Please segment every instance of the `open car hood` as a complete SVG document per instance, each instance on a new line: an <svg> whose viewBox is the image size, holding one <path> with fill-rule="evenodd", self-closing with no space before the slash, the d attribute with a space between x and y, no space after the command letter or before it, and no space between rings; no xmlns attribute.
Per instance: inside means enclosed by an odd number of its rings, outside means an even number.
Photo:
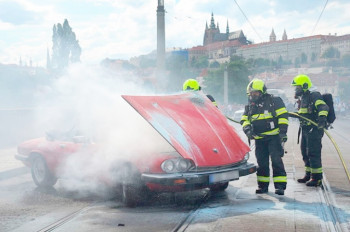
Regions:
<svg viewBox="0 0 350 232"><path fill-rule="evenodd" d="M206 96L200 92L189 92L181 94L175 95L151 96L136 96L122 95L123 98L160 133L177 151L182 156L193 160L198 167L228 165L242 161L245 155L250 149L241 139L232 126L228 122L224 115L212 103Z"/></svg>

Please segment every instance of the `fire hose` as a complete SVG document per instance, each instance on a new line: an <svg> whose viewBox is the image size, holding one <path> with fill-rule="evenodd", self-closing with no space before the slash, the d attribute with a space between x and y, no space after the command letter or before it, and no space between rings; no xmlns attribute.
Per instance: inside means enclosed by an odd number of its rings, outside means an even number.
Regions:
<svg viewBox="0 0 350 232"><path fill-rule="evenodd" d="M328 137L334 146L337 152L342 164L349 181L350 183L350 175L346 164L345 163L344 159L338 146L333 138L325 128L324 127L324 131L325 133ZM307 121L316 126L317 126L317 123L311 120L296 113L292 112L288 112L289 114L297 117ZM236 123L240 123L240 122L233 119L227 116L226 117L227 119L231 121ZM282 147L284 145L283 143Z"/></svg>
<svg viewBox="0 0 350 232"><path fill-rule="evenodd" d="M338 146L333 138L325 128L324 127L324 131L333 144L335 148L342 163L344 169L348 178L348 179L350 183L350 175L347 167L345 163L342 155L340 150ZM289 114L300 118L307 121L316 126L317 126L317 123L309 119L298 114L293 112L289 112Z"/></svg>

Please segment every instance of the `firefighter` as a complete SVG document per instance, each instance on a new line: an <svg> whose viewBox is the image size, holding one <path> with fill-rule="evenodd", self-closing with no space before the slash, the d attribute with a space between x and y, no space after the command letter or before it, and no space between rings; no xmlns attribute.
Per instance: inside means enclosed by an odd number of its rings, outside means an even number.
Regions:
<svg viewBox="0 0 350 232"><path fill-rule="evenodd" d="M197 80L193 79L187 79L183 84L183 91L200 91L201 89L201 88ZM206 95L211 101L214 105L214 106L218 107L216 102L214 98L210 95Z"/></svg>
<svg viewBox="0 0 350 232"><path fill-rule="evenodd" d="M322 183L322 172L323 174L321 156L322 142L321 142L323 135L329 108L323 100L322 95L316 91L310 91L312 84L310 78L306 75L302 74L296 76L293 80L291 85L295 87L295 98L299 100L298 114L318 123L317 127L304 120L300 120L301 132L302 133L301 140L301 151L305 167L305 176L297 180L300 183L306 183L307 186L320 186Z"/></svg>
<svg viewBox="0 0 350 232"><path fill-rule="evenodd" d="M258 165L257 176L258 189L256 190L256 194L267 193L270 180L269 160L271 155L272 168L273 170L273 180L276 194L283 195L287 184L287 178L282 157L284 152L283 145L287 140L288 118L288 114L283 101L280 97L275 97L267 93L265 83L259 79L254 79L247 85L247 92L249 99L241 119L241 122L243 129L249 140L254 139L255 141L255 153Z"/></svg>

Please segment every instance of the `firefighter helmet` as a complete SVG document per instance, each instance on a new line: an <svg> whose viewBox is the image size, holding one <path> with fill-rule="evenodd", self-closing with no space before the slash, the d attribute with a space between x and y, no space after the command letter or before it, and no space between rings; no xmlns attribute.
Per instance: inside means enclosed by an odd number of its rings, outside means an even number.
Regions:
<svg viewBox="0 0 350 232"><path fill-rule="evenodd" d="M266 87L264 81L263 81L259 79L254 79L248 84L247 89L247 93L251 102L258 102L266 92Z"/></svg>
<svg viewBox="0 0 350 232"><path fill-rule="evenodd" d="M301 74L294 77L294 78L291 85L294 86L301 86L304 92L308 90L312 87L312 84L310 79L307 75Z"/></svg>
<svg viewBox="0 0 350 232"><path fill-rule="evenodd" d="M190 79L186 80L183 84L183 91L188 91L188 90L192 91L196 91L201 90L201 88L197 80L193 79Z"/></svg>
<svg viewBox="0 0 350 232"><path fill-rule="evenodd" d="M266 86L264 82L265 81L263 81L259 79L255 79L253 80L248 84L247 89L247 94L249 95L253 92L259 91L263 94L267 93L266 92Z"/></svg>

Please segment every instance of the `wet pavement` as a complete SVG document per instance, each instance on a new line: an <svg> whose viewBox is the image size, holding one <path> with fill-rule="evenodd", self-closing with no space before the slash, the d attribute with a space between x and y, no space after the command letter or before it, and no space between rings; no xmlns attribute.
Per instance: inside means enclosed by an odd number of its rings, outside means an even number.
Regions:
<svg viewBox="0 0 350 232"><path fill-rule="evenodd" d="M350 231L350 182L344 170L341 160L329 138L325 135L323 139L322 161L325 175L324 181L324 189L312 187L308 187L304 184L300 184L296 180L304 176L304 165L297 140L298 123L291 121L288 136L289 139L285 147L286 153L283 158L287 172L288 182L287 189L284 196L279 196L274 193L274 188L270 181L269 194L255 195L256 183L256 176L252 175L244 178L241 178L239 182L230 182L230 186L237 186L239 189L234 195L228 194L229 201L219 204L222 206L209 206L213 203L208 200L196 213L196 215L188 226L181 228L187 231L306 231ZM350 157L348 153L350 149L350 143L344 140L345 133L349 128L347 121L342 120L334 125L335 129L330 131L338 145L344 160L345 165L350 166ZM226 190L229 193L231 189ZM253 156L250 161L254 160Z"/></svg>
<svg viewBox="0 0 350 232"><path fill-rule="evenodd" d="M283 158L288 176L288 185L284 196L275 195L272 183L270 185L269 194L255 195L256 183L256 178L255 174L230 182L229 188L224 192L212 196L184 219L180 221L176 229L163 229L159 226L157 231L290 231L350 231L350 183L338 154L325 134L323 141L322 157L325 176L324 184L325 192L320 188L308 187L303 184L297 183L296 179L302 177L304 173L304 166L297 141L297 122L291 122L287 142L285 148L287 152ZM0 153L0 180L24 173L29 173L29 169L23 167L22 163L14 159L15 149L2 149ZM350 142L347 137L350 126L346 120L339 120L334 124L335 129L329 131L338 145L346 165L350 167ZM138 216L136 221L118 221L126 224L122 227L118 227L118 231L144 231L148 228L146 223L143 227L143 217L141 211L148 209L144 208L136 210L127 210L131 217ZM105 218L110 216L112 221L117 214L127 216L115 209L109 208L102 210L98 207L98 213L103 212ZM95 213L93 209L77 219L72 221L60 230L68 229L76 223L77 227L87 215ZM85 228L90 230L101 229L99 222L90 223L85 221ZM256 162L252 152L250 162ZM152 217L146 217L148 225ZM115 231L115 227L109 230L104 231ZM164 218L163 224L168 220ZM165 206L161 206L163 211Z"/></svg>

